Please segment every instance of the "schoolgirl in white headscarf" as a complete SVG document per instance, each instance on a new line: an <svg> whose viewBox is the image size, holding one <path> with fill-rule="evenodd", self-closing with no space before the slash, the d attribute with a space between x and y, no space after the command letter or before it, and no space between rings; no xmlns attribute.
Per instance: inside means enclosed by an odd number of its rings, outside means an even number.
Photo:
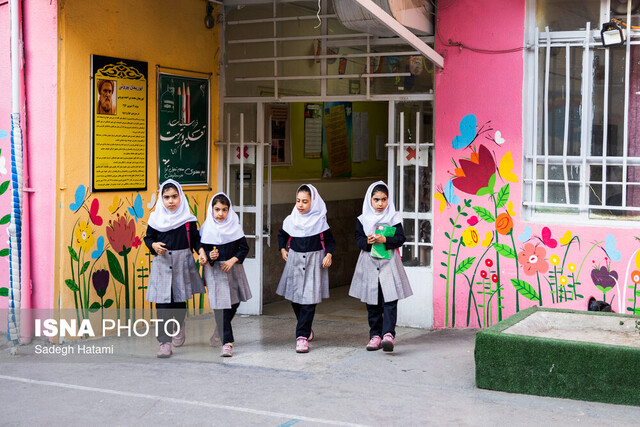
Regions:
<svg viewBox="0 0 640 427"><path fill-rule="evenodd" d="M208 206L206 219L200 230L199 262L203 267L203 276L208 287L209 305L214 310L218 331L223 340L222 357L232 357L234 338L231 323L240 303L249 300L252 296L244 268L242 264L249 251L249 247L240 223L238 215L234 211L229 198L225 193L216 193Z"/></svg>
<svg viewBox="0 0 640 427"><path fill-rule="evenodd" d="M297 318L296 337L296 352L306 354L309 350L308 342L313 338L312 324L316 306L324 298L329 298L329 281L328 268L331 264L335 245L334 239L326 219L326 206L314 185L306 184L299 187L296 193L296 203L291 213L284 221L278 236L279 249L286 264L276 292L292 302L292 306Z"/></svg>
<svg viewBox="0 0 640 427"><path fill-rule="evenodd" d="M372 351L382 348L386 351L392 351L394 347L395 327L397 319L397 300L412 296L412 291L398 251L405 241L402 225L402 216L396 212L388 186L382 181L377 181L369 186L364 199L362 213L358 218L355 235L356 245L361 249L350 288L349 295L357 298L366 303L370 328L370 340L365 349ZM377 246L376 250L372 251L373 244Z"/></svg>
<svg viewBox="0 0 640 427"><path fill-rule="evenodd" d="M185 327L186 301L195 294L204 293L204 287L191 251L197 250L200 245L196 219L190 212L187 200L179 183L170 179L161 184L155 210L149 215L148 226L144 241L154 258L151 267L146 295L146 300L156 304L158 316L162 321L158 326L158 340L160 344L157 356L163 358L171 357L172 345L179 348L185 341ZM173 338L167 334L170 324L165 329L165 322L174 317L179 325L179 330Z"/></svg>

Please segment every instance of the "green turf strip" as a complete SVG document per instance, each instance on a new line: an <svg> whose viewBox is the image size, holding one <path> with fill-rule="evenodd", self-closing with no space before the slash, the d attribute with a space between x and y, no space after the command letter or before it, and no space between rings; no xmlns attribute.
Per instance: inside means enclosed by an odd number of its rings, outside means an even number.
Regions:
<svg viewBox="0 0 640 427"><path fill-rule="evenodd" d="M481 388L519 393L640 406L640 348L517 335L503 333L504 330L537 311L551 311L590 315L618 316L635 322L635 317L611 313L587 312L567 310L541 309L537 307L532 307L516 314L493 326L477 334L475 347L476 385Z"/></svg>

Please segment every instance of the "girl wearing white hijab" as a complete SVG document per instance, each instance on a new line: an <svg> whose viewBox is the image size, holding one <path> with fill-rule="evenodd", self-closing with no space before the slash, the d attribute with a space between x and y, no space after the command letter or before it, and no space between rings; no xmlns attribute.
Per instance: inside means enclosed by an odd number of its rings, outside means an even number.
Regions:
<svg viewBox="0 0 640 427"><path fill-rule="evenodd" d="M203 267L203 276L208 287L209 305L214 311L219 334L223 340L222 357L229 357L233 356L233 346L234 340L231 322L241 302L249 300L252 296L244 269L242 264L249 251L249 247L240 223L238 215L234 212L229 197L224 193L217 193L213 198L207 209L207 217L200 230L199 262Z"/></svg>
<svg viewBox="0 0 640 427"><path fill-rule="evenodd" d="M169 358L172 353L172 344L176 347L183 345L185 338L185 327L186 301L195 294L204 293L204 287L191 251L198 250L200 243L196 219L190 212L187 200L179 183L170 179L161 184L155 209L149 216L147 232L144 241L154 258L151 267L146 296L146 300L156 304L158 316L161 321L158 325L159 334L157 338L160 344L157 356L161 358ZM172 338L166 333L172 329L170 325L165 326L165 322L174 317L179 327L177 334Z"/></svg>
<svg viewBox="0 0 640 427"><path fill-rule="evenodd" d="M372 351L382 348L386 351L392 351L394 347L395 328L397 317L397 300L412 296L412 291L398 251L405 241L401 215L397 213L387 185L382 180L369 185L363 204L362 214L358 218L355 235L356 244L361 250L348 294L366 303L370 328L370 340L365 349ZM389 259L376 257L371 251L373 244L381 244L390 255ZM393 235L385 236L375 232L384 227L379 226L395 227Z"/></svg>
<svg viewBox="0 0 640 427"><path fill-rule="evenodd" d="M279 248L286 264L276 292L292 302L292 306L297 318L296 337L296 353L306 353L310 350L308 343L313 337L312 326L316 305L324 298L329 298L329 277L327 268L331 265L335 242L326 220L326 206L314 185L306 184L299 187L296 193L296 204L291 213L283 222L283 226L278 235Z"/></svg>

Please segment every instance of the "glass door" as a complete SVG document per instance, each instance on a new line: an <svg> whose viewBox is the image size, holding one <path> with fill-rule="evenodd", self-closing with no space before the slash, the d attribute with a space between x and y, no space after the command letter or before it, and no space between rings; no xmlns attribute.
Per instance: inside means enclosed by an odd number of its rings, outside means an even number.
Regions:
<svg viewBox="0 0 640 427"><path fill-rule="evenodd" d="M393 189L394 201L397 211L402 214L406 241L402 249L402 259L414 293L412 297L400 301L398 313L398 325L433 328L433 278L432 259L433 211L432 207L433 193L432 183L433 171L434 136L433 125L433 100L424 101L390 102L389 107L388 179L390 188Z"/></svg>
<svg viewBox="0 0 640 427"><path fill-rule="evenodd" d="M249 254L243 263L253 296L251 300L241 303L237 313L259 315L262 311L262 262L265 238L268 238L268 226L265 230L264 223L268 224L268 218L270 211L270 162L266 162L268 180L265 183L265 151L268 151L269 143L265 143L264 103L225 103L222 117L223 141L216 144L221 148L219 155L219 190L227 193L240 220L250 248Z"/></svg>

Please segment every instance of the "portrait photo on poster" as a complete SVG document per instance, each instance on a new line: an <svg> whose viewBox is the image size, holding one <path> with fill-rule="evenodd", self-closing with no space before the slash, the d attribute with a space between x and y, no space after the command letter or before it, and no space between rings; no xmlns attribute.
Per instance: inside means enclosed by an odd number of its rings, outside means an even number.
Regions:
<svg viewBox="0 0 640 427"><path fill-rule="evenodd" d="M96 96L97 100L97 106L96 108L97 114L103 114L116 115L116 83L114 80L98 79L97 84L97 92Z"/></svg>

